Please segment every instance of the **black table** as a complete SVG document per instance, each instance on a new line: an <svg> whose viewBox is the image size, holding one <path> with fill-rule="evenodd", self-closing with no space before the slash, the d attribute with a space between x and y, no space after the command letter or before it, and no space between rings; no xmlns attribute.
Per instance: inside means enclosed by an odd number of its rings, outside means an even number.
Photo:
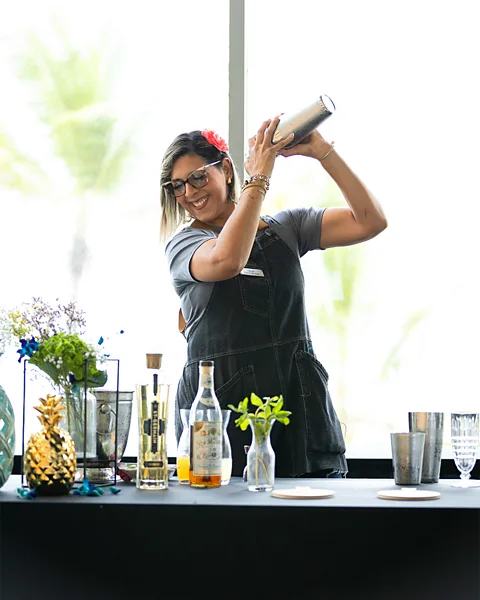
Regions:
<svg viewBox="0 0 480 600"><path fill-rule="evenodd" d="M17 497L20 476L12 476L0 491L1 600L117 598L315 598L384 600L445 598L480 600L480 488L466 490L450 487L451 479L418 488L441 491L440 499L424 501L396 501L379 499L375 494L380 490L398 488L391 479L277 479L276 488L303 486L327 488L335 492L334 498L291 500L274 498L270 493L251 493L242 480L234 478L228 486L209 490L196 490L172 481L167 491L139 491L131 484L118 483L122 491L115 496L106 489L102 497L69 496L28 500Z"/></svg>

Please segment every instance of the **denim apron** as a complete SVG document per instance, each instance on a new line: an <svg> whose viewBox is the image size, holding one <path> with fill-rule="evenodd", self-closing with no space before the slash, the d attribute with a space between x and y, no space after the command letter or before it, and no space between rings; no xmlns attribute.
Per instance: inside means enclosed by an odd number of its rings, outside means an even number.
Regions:
<svg viewBox="0 0 480 600"><path fill-rule="evenodd" d="M288 477L329 469L346 473L345 445L340 423L334 409L328 389L328 374L314 354L306 314L304 292L304 278L299 259L269 226L257 233L246 268L262 271L264 276L240 275L228 280L216 282L204 314L198 323L188 334L187 360L178 385L175 409L175 425L177 441L181 433L180 408L190 408L198 388L198 364L200 360L213 360L215 389L222 409L227 409L228 404L236 405L253 391L260 397L283 394L284 410L291 410L290 424L275 423L272 428L271 441L276 457L276 477ZM244 431L234 425L239 413L232 412L228 428L233 458L232 476L241 476L246 462L244 446L251 443L251 428ZM269 225L269 217L261 217Z"/></svg>

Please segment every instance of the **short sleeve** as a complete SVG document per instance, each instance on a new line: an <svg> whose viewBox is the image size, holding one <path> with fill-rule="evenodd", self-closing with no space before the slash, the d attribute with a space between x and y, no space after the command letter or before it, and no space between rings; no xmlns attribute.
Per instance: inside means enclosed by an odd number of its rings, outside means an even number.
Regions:
<svg viewBox="0 0 480 600"><path fill-rule="evenodd" d="M309 208L296 208L283 210L272 217L274 224L274 228L289 246L293 252L297 254L301 257L310 251L320 249L320 239L323 215L326 208L311 207Z"/></svg>
<svg viewBox="0 0 480 600"><path fill-rule="evenodd" d="M190 263L193 255L198 247L210 239L216 237L213 231L194 228L190 227L186 227L176 234L167 244L165 249L165 253L171 276L174 286L180 286L186 283L191 283L196 281L192 276L190 272Z"/></svg>

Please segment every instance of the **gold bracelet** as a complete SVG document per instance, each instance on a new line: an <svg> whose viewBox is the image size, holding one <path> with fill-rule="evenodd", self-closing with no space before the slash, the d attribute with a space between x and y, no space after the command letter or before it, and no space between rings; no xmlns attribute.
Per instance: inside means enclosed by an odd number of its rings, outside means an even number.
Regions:
<svg viewBox="0 0 480 600"><path fill-rule="evenodd" d="M327 158L334 149L335 142L333 140L330 145L330 148L325 155L321 158L318 160L322 161Z"/></svg>
<svg viewBox="0 0 480 600"><path fill-rule="evenodd" d="M263 195L264 198L267 190L265 186L257 183L247 183L242 186L241 193L245 191L249 188L257 188Z"/></svg>

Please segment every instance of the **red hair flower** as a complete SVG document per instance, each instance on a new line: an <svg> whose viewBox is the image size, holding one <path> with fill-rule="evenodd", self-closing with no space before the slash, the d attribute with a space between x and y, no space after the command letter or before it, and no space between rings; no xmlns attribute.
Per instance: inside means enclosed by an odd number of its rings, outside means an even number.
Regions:
<svg viewBox="0 0 480 600"><path fill-rule="evenodd" d="M229 148L227 142L220 136L212 130L208 129L204 129L201 134L210 144L214 146L220 151L228 152Z"/></svg>

